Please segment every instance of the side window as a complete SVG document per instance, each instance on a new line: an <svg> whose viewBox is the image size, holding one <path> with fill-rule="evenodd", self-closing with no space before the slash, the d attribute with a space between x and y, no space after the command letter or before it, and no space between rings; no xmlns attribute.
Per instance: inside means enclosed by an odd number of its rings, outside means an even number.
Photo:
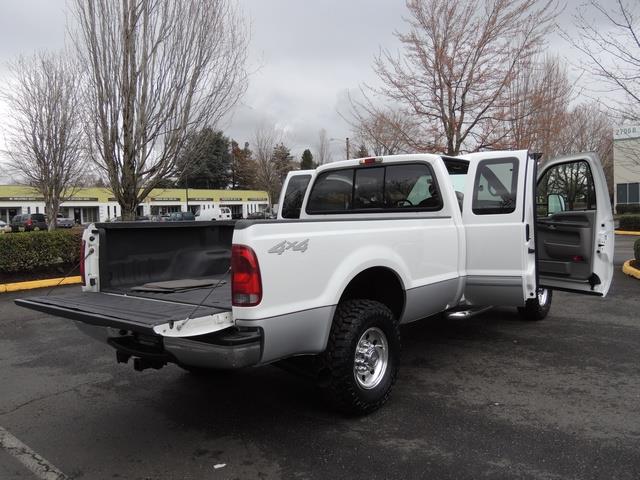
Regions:
<svg viewBox="0 0 640 480"><path fill-rule="evenodd" d="M517 194L518 164L516 159L499 159L495 160L484 160L479 163L474 182L472 209L473 213L477 215L494 214L508 214L514 212L516 206Z"/></svg>
<svg viewBox="0 0 640 480"><path fill-rule="evenodd" d="M309 182L311 178L311 175L298 175L290 178L287 187L283 201L282 210L282 218L299 218L304 196Z"/></svg>
<svg viewBox="0 0 640 480"><path fill-rule="evenodd" d="M354 170L352 169L325 172L319 175L314 185L308 201L307 212L312 213L343 212L350 209L352 204L352 193Z"/></svg>
<svg viewBox="0 0 640 480"><path fill-rule="evenodd" d="M556 213L565 211L596 210L595 188L591 171L587 161L576 161L559 164L548 169L538 183L536 199L538 216L550 216Z"/></svg>
<svg viewBox="0 0 640 480"><path fill-rule="evenodd" d="M384 208L384 180L385 172L383 167L372 168L360 168L355 171L355 184L353 209L380 209Z"/></svg>
<svg viewBox="0 0 640 480"><path fill-rule="evenodd" d="M386 207L391 209L402 208L416 208L434 210L442 208L442 199L438 190L432 173L429 167L423 164L410 164L402 165L390 166L386 168L385 189L385 199Z"/></svg>

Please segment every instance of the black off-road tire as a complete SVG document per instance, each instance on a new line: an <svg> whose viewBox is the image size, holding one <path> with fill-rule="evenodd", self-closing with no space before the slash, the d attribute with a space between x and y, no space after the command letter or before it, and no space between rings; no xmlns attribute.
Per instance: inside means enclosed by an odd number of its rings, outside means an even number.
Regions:
<svg viewBox="0 0 640 480"><path fill-rule="evenodd" d="M340 304L335 314L326 351L323 356L323 362L327 375L325 387L331 400L339 410L347 414L362 415L370 413L378 409L388 400L392 387L395 382L399 365L401 345L398 324L389 308L378 302L370 300L349 300ZM384 334L387 353L386 366L374 387L364 388L355 377L356 350L363 334L375 328Z"/></svg>
<svg viewBox="0 0 640 480"><path fill-rule="evenodd" d="M535 298L527 300L527 301L524 307L518 307L518 312L525 320L532 321L539 321L545 318L550 310L552 299L552 290L548 289L542 289L542 292L537 294Z"/></svg>

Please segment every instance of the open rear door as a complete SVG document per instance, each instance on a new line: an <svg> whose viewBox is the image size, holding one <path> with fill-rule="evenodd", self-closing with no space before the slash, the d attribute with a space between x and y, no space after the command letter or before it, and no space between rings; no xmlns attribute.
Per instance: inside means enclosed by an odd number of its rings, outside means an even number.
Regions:
<svg viewBox="0 0 640 480"><path fill-rule="evenodd" d="M300 217L300 213L304 197L308 186L312 177L315 173L315 170L299 170L289 172L283 184L279 201L278 214L278 219L296 219Z"/></svg>
<svg viewBox="0 0 640 480"><path fill-rule="evenodd" d="M614 228L610 200L604 173L597 155L590 153L582 153L556 159L545 164L538 176L536 199L537 214L536 229L537 270L540 287L603 296L608 292L613 274Z"/></svg>

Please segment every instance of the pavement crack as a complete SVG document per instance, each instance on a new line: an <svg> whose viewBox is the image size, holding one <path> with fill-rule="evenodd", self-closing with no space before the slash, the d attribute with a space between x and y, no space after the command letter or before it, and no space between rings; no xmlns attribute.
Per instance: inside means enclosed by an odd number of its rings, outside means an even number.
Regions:
<svg viewBox="0 0 640 480"><path fill-rule="evenodd" d="M8 415L17 411L25 407L43 400L65 394L76 390L81 387L88 385L94 385L101 382L90 381L92 382L84 382L67 389L52 393L51 393L34 398L20 404L8 410L0 411L0 417Z"/></svg>

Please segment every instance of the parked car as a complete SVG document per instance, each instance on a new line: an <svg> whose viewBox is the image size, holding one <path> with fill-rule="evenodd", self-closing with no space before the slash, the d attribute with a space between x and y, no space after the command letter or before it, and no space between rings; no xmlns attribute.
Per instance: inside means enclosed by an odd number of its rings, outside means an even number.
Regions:
<svg viewBox="0 0 640 480"><path fill-rule="evenodd" d="M0 234L5 233L11 232L11 227L5 222L0 220Z"/></svg>
<svg viewBox="0 0 640 480"><path fill-rule="evenodd" d="M11 221L11 227L13 232L47 230L48 227L46 221L45 215L40 213L33 213L29 214L15 215Z"/></svg>
<svg viewBox="0 0 640 480"><path fill-rule="evenodd" d="M75 226L76 224L74 219L65 217L61 214L58 214L56 220L56 224L57 228L71 228Z"/></svg>
<svg viewBox="0 0 640 480"><path fill-rule="evenodd" d="M195 221L196 219L195 215L191 212L171 212L166 220L172 222L185 221Z"/></svg>
<svg viewBox="0 0 640 480"><path fill-rule="evenodd" d="M18 305L74 320L82 331L113 346L118 363L132 361L135 370L158 369L170 362L188 370L235 369L284 361L309 373L343 410L364 415L386 403L400 367L400 326L440 313L449 319L465 319L495 306L516 307L524 320L543 320L551 306L553 290L604 297L611 286L615 235L606 179L598 157L589 152L547 161L540 169L526 150L481 152L454 157L426 154L389 156L348 160L322 165L307 177L283 187L282 221L199 222L154 224L105 225L85 230L83 238L83 291L15 300ZM563 302L581 302L578 297L562 296ZM573 201L558 202L558 195Z"/></svg>

